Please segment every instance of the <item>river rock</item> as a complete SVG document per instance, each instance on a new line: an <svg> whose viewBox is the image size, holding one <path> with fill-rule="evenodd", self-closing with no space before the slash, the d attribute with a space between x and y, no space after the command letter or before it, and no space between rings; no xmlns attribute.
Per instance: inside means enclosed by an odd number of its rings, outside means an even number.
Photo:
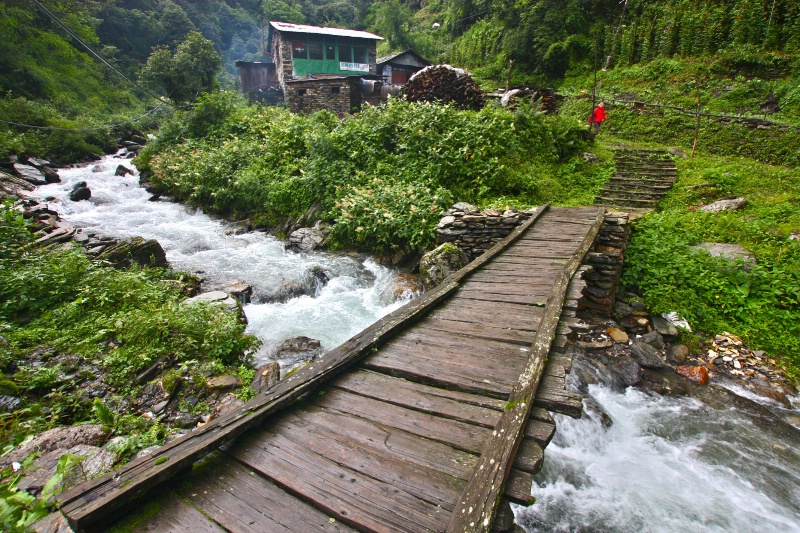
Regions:
<svg viewBox="0 0 800 533"><path fill-rule="evenodd" d="M40 169L43 174L44 174L46 182L49 184L56 183L60 183L61 179L57 172L49 167L45 166Z"/></svg>
<svg viewBox="0 0 800 533"><path fill-rule="evenodd" d="M85 425L58 427L36 435L32 440L12 451L4 457L0 458L0 466L7 466L14 462L21 462L31 453L36 452L44 454L53 450L70 448L79 445L97 445L102 443L108 438L108 433L102 425L96 424L87 424Z"/></svg>
<svg viewBox="0 0 800 533"><path fill-rule="evenodd" d="M19 163L14 163L13 168L17 176L31 184L37 186L46 184L47 182L45 175L38 169L36 167Z"/></svg>
<svg viewBox="0 0 800 533"><path fill-rule="evenodd" d="M76 202L80 201L89 200L92 194L85 181L81 181L75 185L69 195L70 200Z"/></svg>
<svg viewBox="0 0 800 533"><path fill-rule="evenodd" d="M636 360L631 357L625 356L618 356L608 368L627 386L633 386L639 384L642 378L642 368Z"/></svg>
<svg viewBox="0 0 800 533"><path fill-rule="evenodd" d="M606 330L606 332L615 342L620 343L626 343L629 341L629 337L625 331L621 329L615 327L611 327Z"/></svg>
<svg viewBox="0 0 800 533"><path fill-rule="evenodd" d="M404 299L412 299L423 291L424 288L419 275L402 273L395 276L391 286L382 294L382 299L387 303L392 303Z"/></svg>
<svg viewBox="0 0 800 533"><path fill-rule="evenodd" d="M290 234L286 246L287 249L301 252L307 252L322 248L326 245L329 236L331 232L331 225L322 221L317 221L313 228L301 228L295 231Z"/></svg>
<svg viewBox="0 0 800 533"><path fill-rule="evenodd" d="M130 175L134 175L134 174L133 170L120 164L121 165L118 165L115 171L115 176L117 176L121 177L130 174Z"/></svg>
<svg viewBox="0 0 800 533"><path fill-rule="evenodd" d="M681 375L694 382L704 385L708 384L709 380L709 374L707 369L702 366L677 366L676 371Z"/></svg>
<svg viewBox="0 0 800 533"><path fill-rule="evenodd" d="M659 332L655 330L644 334L640 336L639 340L643 342L648 344L660 352L660 351L664 349L665 344L663 338Z"/></svg>
<svg viewBox="0 0 800 533"><path fill-rule="evenodd" d="M666 366L658 350L652 346L638 339L632 340L631 349L631 354L642 367L653 369L659 369Z"/></svg>
<svg viewBox="0 0 800 533"><path fill-rule="evenodd" d="M169 266L165 253L159 242L153 239L145 239L141 237L134 237L105 248L97 257L97 259L109 262L114 268L126 268L135 263L144 266L159 268L165 268Z"/></svg>
<svg viewBox="0 0 800 533"><path fill-rule="evenodd" d="M228 282L221 287L221 290L235 299L242 305L248 304L251 300L253 292L253 287L249 284L240 280L233 280Z"/></svg>
<svg viewBox="0 0 800 533"><path fill-rule="evenodd" d="M280 367L279 363L273 361L257 367L251 386L261 394L280 380Z"/></svg>
<svg viewBox="0 0 800 533"><path fill-rule="evenodd" d="M737 198L720 200L704 206L700 207L700 211L707 212L718 212L726 210L737 210L744 206L748 201L744 198L741 197Z"/></svg>
<svg viewBox="0 0 800 533"><path fill-rule="evenodd" d="M62 486L65 490L108 471L112 468L116 461L116 454L104 449L89 445L80 444L67 448L60 448L46 453L34 461L24 478L18 483L17 488L32 494L40 493L47 481L56 474L57 465L61 457L66 454L76 455L82 458L80 464L73 467L64 477Z"/></svg>
<svg viewBox="0 0 800 533"><path fill-rule="evenodd" d="M209 390L217 392L228 390L239 387L243 384L241 380L238 377L230 375L221 375L223 376L218 376L208 379L206 385Z"/></svg>
<svg viewBox="0 0 800 533"><path fill-rule="evenodd" d="M264 297L266 301L272 303L286 302L290 299L302 296L308 296L315 297L322 288L329 282L330 278L326 272L319 266L314 266L305 272L301 278L288 281Z"/></svg>
<svg viewBox="0 0 800 533"><path fill-rule="evenodd" d="M679 344L670 347L667 352L667 359L675 363L680 364L685 362L689 355L689 350L687 346L683 344Z"/></svg>
<svg viewBox="0 0 800 533"><path fill-rule="evenodd" d="M446 278L453 273L461 269L469 263L469 256L465 251L450 243L444 243L432 251L427 253L421 258L419 267L420 277L421 281L425 288L430 289L438 285Z"/></svg>
<svg viewBox="0 0 800 533"><path fill-rule="evenodd" d="M50 161L35 157L28 157L27 160L29 164L39 168L47 166L51 166L51 162Z"/></svg>
<svg viewBox="0 0 800 533"><path fill-rule="evenodd" d="M303 336L288 339L281 344L278 348L275 355L275 359L285 360L293 364L298 364L307 362L315 359L322 355L324 351L319 340Z"/></svg>

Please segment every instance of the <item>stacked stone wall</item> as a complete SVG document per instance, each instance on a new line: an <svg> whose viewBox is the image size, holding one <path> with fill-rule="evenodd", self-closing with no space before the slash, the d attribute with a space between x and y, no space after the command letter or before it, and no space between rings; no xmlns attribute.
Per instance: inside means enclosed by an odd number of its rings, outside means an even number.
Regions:
<svg viewBox="0 0 800 533"><path fill-rule="evenodd" d="M471 260L479 256L507 236L521 223L530 218L532 212L511 210L502 211L491 209L481 210L469 204L463 203L458 203L448 210L440 221L437 230L437 238L438 244L450 242L467 252Z"/></svg>
<svg viewBox="0 0 800 533"><path fill-rule="evenodd" d="M285 98L291 112L296 113L311 113L325 109L337 114L343 113L348 115L352 110L352 83L346 78L297 80L286 83ZM338 89L338 93L333 92L334 87Z"/></svg>
<svg viewBox="0 0 800 533"><path fill-rule="evenodd" d="M610 318L613 312L624 264L624 254L630 235L629 217L627 213L615 212L606 213L603 224L592 248L584 259L583 264L592 267L583 275L586 285L582 291L583 296L579 299L579 309L587 313Z"/></svg>

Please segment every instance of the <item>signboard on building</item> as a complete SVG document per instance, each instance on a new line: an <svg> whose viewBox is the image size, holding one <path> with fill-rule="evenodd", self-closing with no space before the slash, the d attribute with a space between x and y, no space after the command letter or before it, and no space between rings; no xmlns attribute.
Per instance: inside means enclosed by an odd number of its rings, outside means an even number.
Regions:
<svg viewBox="0 0 800 533"><path fill-rule="evenodd" d="M369 73L369 63L358 63L344 62L340 62L340 70L345 71L351 71Z"/></svg>

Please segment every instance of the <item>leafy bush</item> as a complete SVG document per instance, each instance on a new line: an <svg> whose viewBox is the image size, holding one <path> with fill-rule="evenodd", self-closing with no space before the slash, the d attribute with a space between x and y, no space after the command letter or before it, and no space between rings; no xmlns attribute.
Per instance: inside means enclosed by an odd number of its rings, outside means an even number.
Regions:
<svg viewBox="0 0 800 533"><path fill-rule="evenodd" d="M529 204L555 200L568 203L586 190L563 187L558 198L541 195L543 175L566 181L578 175L595 177L571 179L571 185L586 183L597 186L595 170L574 159L587 145L585 124L569 118L546 116L526 105L513 112L493 105L478 111L460 111L449 107L392 99L379 107L367 107L355 116L341 121L327 111L308 116L294 115L280 108L248 107L236 97L221 93L205 96L192 111L180 113L163 128L158 140L148 145L136 161L157 187L187 202L212 208L217 212L247 217L270 226L304 214L317 201L326 217L338 224L333 236L336 245L373 251L410 250L433 244L435 220L452 200L488 203L499 197L512 204ZM566 160L569 175L558 170Z"/></svg>

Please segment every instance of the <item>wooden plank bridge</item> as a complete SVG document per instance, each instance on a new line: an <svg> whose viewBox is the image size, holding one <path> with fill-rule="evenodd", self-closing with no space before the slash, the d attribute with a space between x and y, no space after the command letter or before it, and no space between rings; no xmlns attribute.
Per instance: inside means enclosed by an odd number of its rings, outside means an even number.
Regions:
<svg viewBox="0 0 800 533"><path fill-rule="evenodd" d="M57 497L62 513L76 531L106 530L124 516L150 503L151 509L133 529L170 532L221 531L246 532L338 530L383 531L476 531L503 530L509 526L508 501L529 504L532 475L537 472L556 426L547 410L580 415L580 399L563 389L571 361L551 351L568 286L603 222L603 208L542 208L503 241L437 287L388 316L266 391L238 412L204 426L113 473L84 484Z"/></svg>

